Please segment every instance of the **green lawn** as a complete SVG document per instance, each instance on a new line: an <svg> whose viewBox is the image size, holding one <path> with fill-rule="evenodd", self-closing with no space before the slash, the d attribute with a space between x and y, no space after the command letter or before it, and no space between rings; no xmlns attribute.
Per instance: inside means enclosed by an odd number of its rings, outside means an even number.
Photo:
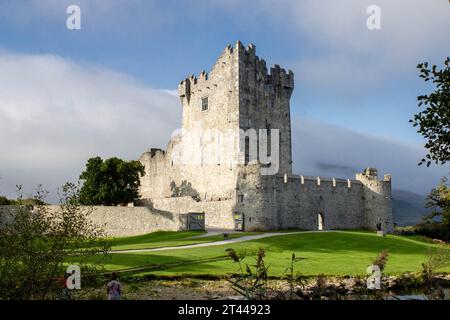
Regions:
<svg viewBox="0 0 450 320"><path fill-rule="evenodd" d="M206 232L200 231L172 232L161 231L143 235L124 238L115 238L111 239L112 245L112 250L144 249L179 246L224 240L223 234L218 235L198 238L195 237L206 234ZM256 232L244 232L238 233L229 234L227 238L231 239L255 234L259 234Z"/></svg>
<svg viewBox="0 0 450 320"><path fill-rule="evenodd" d="M322 273L328 275L364 275L367 268L380 250L388 249L390 254L385 273L390 274L396 274L419 271L428 251L442 246L400 236L379 237L372 233L364 232L343 231L339 232L308 233L280 236L219 246L167 251L131 253L114 253L106 263L106 270L121 270L139 267L144 269L132 271L136 275L152 274L157 275L211 275L220 276L236 272L238 268L237 264L232 263L226 256L226 248L233 248L240 253L247 252L246 263L253 264L258 248L264 248L266 252L266 264L270 265L269 276L282 276L289 264L293 252L304 259L296 264L296 270L305 275L316 275ZM123 239L118 239L116 243L122 246L142 245L144 247L167 245L167 243L175 243L179 245L184 241L189 241L186 237L186 233L170 235L171 239L161 239L161 234L151 234L146 236ZM450 265L440 271L450 272ZM156 240L147 244L144 239L148 241Z"/></svg>

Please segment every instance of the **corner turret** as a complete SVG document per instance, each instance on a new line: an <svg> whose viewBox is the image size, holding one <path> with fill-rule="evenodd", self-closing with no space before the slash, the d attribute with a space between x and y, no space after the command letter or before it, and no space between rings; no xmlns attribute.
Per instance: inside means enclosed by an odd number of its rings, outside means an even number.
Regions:
<svg viewBox="0 0 450 320"><path fill-rule="evenodd" d="M364 185L363 195L364 193L365 213L365 221L366 227L372 230L376 229L380 223L382 231L389 232L393 232L393 220L391 198L392 200L391 189L391 174L385 174L384 179L379 181L378 176L378 172L376 168L367 168L361 173L356 174L356 179L360 181Z"/></svg>

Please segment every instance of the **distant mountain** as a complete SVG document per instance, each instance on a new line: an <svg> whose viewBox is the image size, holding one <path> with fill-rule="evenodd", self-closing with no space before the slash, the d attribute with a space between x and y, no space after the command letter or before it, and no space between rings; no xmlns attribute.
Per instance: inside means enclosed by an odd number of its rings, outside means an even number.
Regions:
<svg viewBox="0 0 450 320"><path fill-rule="evenodd" d="M392 202L392 206L394 218L395 223L400 226L414 225L421 221L422 217L430 212L432 210L429 208L424 208L426 196L417 194L413 192L398 189L394 189L392 192L393 201Z"/></svg>

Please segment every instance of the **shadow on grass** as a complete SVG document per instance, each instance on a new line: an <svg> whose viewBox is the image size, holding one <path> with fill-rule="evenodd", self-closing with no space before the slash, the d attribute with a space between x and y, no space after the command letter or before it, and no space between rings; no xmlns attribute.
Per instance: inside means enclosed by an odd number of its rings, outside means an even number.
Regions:
<svg viewBox="0 0 450 320"><path fill-rule="evenodd" d="M299 234L253 240L248 242L259 246L263 246L272 251L299 251L325 253L366 252L377 253L384 249L388 249L390 253L397 254L424 254L429 248L438 247L438 246L396 236L379 237L371 233L337 232L325 232L323 233L311 233ZM239 247L238 242L235 247Z"/></svg>
<svg viewBox="0 0 450 320"><path fill-rule="evenodd" d="M176 232L168 231L159 231L143 235L121 238L114 238L110 239L113 247L120 246L133 245L147 243L152 243L156 242L158 243L178 241L188 238L205 234L207 232L197 231Z"/></svg>
<svg viewBox="0 0 450 320"><path fill-rule="evenodd" d="M158 256L152 255L151 259L153 263L141 265L136 266L136 262L129 262L129 268L124 268L113 270L118 273L133 273L145 271L159 271L167 269L178 268L176 267L186 268L186 266L195 265L200 265L204 263L221 261L229 259L226 255L214 257L210 257L201 259L184 259L179 257L167 256ZM130 261L135 261L137 255L127 254L120 254L122 259ZM125 264L121 261L120 265L122 266Z"/></svg>

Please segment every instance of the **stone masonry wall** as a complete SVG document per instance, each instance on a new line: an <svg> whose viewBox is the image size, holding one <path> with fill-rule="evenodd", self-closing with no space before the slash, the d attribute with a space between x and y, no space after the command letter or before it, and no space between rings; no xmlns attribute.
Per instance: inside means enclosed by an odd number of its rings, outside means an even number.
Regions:
<svg viewBox="0 0 450 320"><path fill-rule="evenodd" d="M239 130L239 91L238 62L239 56L232 46L228 46L222 53L209 73L202 71L198 77L192 76L182 81L179 86L179 94L183 109L182 128L180 135L170 140L165 151L153 149L143 154L139 160L144 164L147 173L141 180L141 194L143 198L152 199L173 197L173 187L179 187L183 185L190 185L192 192L197 193L200 199L211 201L228 200L233 198L235 194L234 190L236 183L236 164L239 153L237 142L233 144L203 137L200 141L190 141L188 137L199 136L208 131L220 130L225 133L229 130ZM212 160L206 153L207 147L219 145L218 156ZM202 110L202 98L208 98L208 109ZM184 156L178 163L180 153Z"/></svg>
<svg viewBox="0 0 450 320"><path fill-rule="evenodd" d="M158 198L145 200L145 204L152 208L153 211L157 212L177 214L180 215L195 212L205 213L205 224L207 228L234 229L234 200L206 201L196 201L190 197L179 197L177 198Z"/></svg>
<svg viewBox="0 0 450 320"><path fill-rule="evenodd" d="M364 228L375 230L377 222L381 222L383 231L391 232L393 228L392 209L390 205L390 175L381 181L375 176L370 176L366 171L376 169L366 169L364 173L356 175L357 179L335 179L292 175L262 176L258 174L258 165L248 165L240 171L237 192L239 201L235 210L245 215L245 230L294 229L319 230L319 214L321 215L323 230Z"/></svg>
<svg viewBox="0 0 450 320"><path fill-rule="evenodd" d="M151 209L147 207L121 207L95 206L90 217L91 222L96 225L101 226L108 236L113 237L122 237L140 235L157 231L177 231L186 230L186 215L178 213L160 212ZM20 207L14 206L0 206L0 221L11 221L11 215ZM50 210L58 210L59 206L48 206Z"/></svg>
<svg viewBox="0 0 450 320"><path fill-rule="evenodd" d="M320 185L318 178L306 177L302 178L298 176L293 176L288 178L287 183L284 183L284 178L278 178L276 185L278 190L277 195L278 208L279 216L279 227L284 228L295 228L313 230L318 230L319 224L319 213L323 218L323 230L342 229L364 228L365 224L364 213L363 185L358 181L351 181L349 188L347 180L334 180L320 178Z"/></svg>

